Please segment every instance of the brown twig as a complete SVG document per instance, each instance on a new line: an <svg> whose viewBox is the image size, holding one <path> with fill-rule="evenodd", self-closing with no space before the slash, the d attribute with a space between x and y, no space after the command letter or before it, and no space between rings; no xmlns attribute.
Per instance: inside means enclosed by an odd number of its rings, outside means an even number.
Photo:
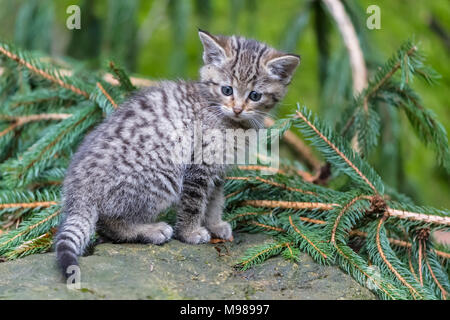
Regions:
<svg viewBox="0 0 450 320"><path fill-rule="evenodd" d="M375 284L376 284L377 288L378 288L384 292L385 294L393 299L394 299L392 295L387 291L373 278L363 270L356 264L354 263L352 259L351 259L337 246L336 245L336 249L341 256L343 257L351 264Z"/></svg>
<svg viewBox="0 0 450 320"><path fill-rule="evenodd" d="M89 99L89 94L81 89L75 87L74 85L68 84L48 73L43 70L37 68L13 53L0 46L0 53L4 54L4 55L29 69L33 72L48 80L52 81L60 86L69 90L79 95L81 95L88 99Z"/></svg>
<svg viewBox="0 0 450 320"><path fill-rule="evenodd" d="M424 242L424 259L431 275L434 281L440 290L442 294L443 299L446 300L447 293L436 277L429 263L428 258L426 252L426 242Z"/></svg>
<svg viewBox="0 0 450 320"><path fill-rule="evenodd" d="M338 204L330 203L306 202L281 201L269 200L246 200L241 203L243 205L248 205L256 207L280 208L291 209L296 209L298 210L303 209L307 209L314 210L312 209L326 210L330 210L339 205Z"/></svg>
<svg viewBox="0 0 450 320"><path fill-rule="evenodd" d="M418 213L401 210L389 208L386 210L390 217L395 217L395 218L411 220L424 222L436 224L450 225L450 217L444 217L433 215L429 215Z"/></svg>
<svg viewBox="0 0 450 320"><path fill-rule="evenodd" d="M329 145L340 157L352 168L375 193L378 193L376 189L373 185L368 179L340 150L330 141L305 117L301 112L297 111L296 113L298 117L302 119L313 131L315 131L317 135Z"/></svg>
<svg viewBox="0 0 450 320"><path fill-rule="evenodd" d="M413 245L409 242L397 239L392 238L388 238L389 242L393 245L410 249ZM350 236L368 237L366 236L368 236L366 232L363 232L359 230L353 230L350 232ZM434 249L433 249L436 254L441 257L445 259L450 259L450 253Z"/></svg>
<svg viewBox="0 0 450 320"><path fill-rule="evenodd" d="M282 170L278 168L270 167L259 165L241 165L237 167L241 170L256 171L265 171L283 174L285 174L286 173Z"/></svg>
<svg viewBox="0 0 450 320"><path fill-rule="evenodd" d="M3 246L11 242L22 235L27 233L45 222L51 219L60 214L60 212L62 211L58 210L57 211L50 215L44 219L30 226L25 230L17 234L11 238L1 243L0 242L0 246Z"/></svg>
<svg viewBox="0 0 450 320"><path fill-rule="evenodd" d="M254 177L227 177L227 180L241 180L250 181L253 179L261 182L267 184L274 186L291 191L302 193L305 194L316 195L318 194L310 191L307 191L297 188L290 187L284 184L282 184L256 176Z"/></svg>
<svg viewBox="0 0 450 320"><path fill-rule="evenodd" d="M5 135L16 128L17 127L19 126L19 122L18 124L17 122L12 124L7 128L5 129L0 132L0 137L4 136Z"/></svg>
<svg viewBox="0 0 450 320"><path fill-rule="evenodd" d="M117 109L118 106L112 98L107 92L104 88L100 82L97 82L96 84L97 86L112 105L115 108L113 109Z"/></svg>
<svg viewBox="0 0 450 320"><path fill-rule="evenodd" d="M339 225L340 221L342 217L349 208L357 201L361 199L366 199L369 197L365 196L358 196L354 198L342 208L337 217L335 221L335 223L332 230L331 239L331 243L335 245L335 238L337 229Z"/></svg>
<svg viewBox="0 0 450 320"><path fill-rule="evenodd" d="M254 221L249 221L246 223L251 224L270 230L281 232L285 232L287 231L281 228L276 227L264 224Z"/></svg>
<svg viewBox="0 0 450 320"><path fill-rule="evenodd" d="M423 240L421 239L419 239L419 246L418 259L419 277L419 282L423 287L423 280L422 263L422 246Z"/></svg>
<svg viewBox="0 0 450 320"><path fill-rule="evenodd" d="M415 299L415 295L420 296L418 292L408 283L392 265L388 259L386 257L382 248L380 240L380 232L382 225L385 221L387 219L388 215L385 214L382 218L380 218L377 226L376 237L376 243L378 251L380 255L380 256L385 263L389 269L400 281L402 283L410 290L413 295Z"/></svg>
<svg viewBox="0 0 450 320"><path fill-rule="evenodd" d="M249 188L246 186L236 191L226 195L225 198L227 198L227 199L246 190Z"/></svg>
<svg viewBox="0 0 450 320"><path fill-rule="evenodd" d="M14 116L0 115L0 120L4 120L13 121L13 122L9 127L4 130L0 132L0 137L4 136L5 135L9 132L27 123L35 121L46 120L62 120L67 118L71 116L71 114L34 114L36 115L18 116Z"/></svg>
<svg viewBox="0 0 450 320"><path fill-rule="evenodd" d="M417 282L419 282L419 280L416 274L415 273L414 266L413 268L412 260L411 247L410 247L407 249L408 253L408 258L409 266L410 270Z"/></svg>
<svg viewBox="0 0 450 320"><path fill-rule="evenodd" d="M27 208L46 207L50 207L50 206L58 204L57 202L53 201L44 201L42 202L20 203L12 203L0 204L0 209L13 208Z"/></svg>
<svg viewBox="0 0 450 320"><path fill-rule="evenodd" d="M293 256L293 252L289 244L290 243L286 243L286 245L291 255L292 256Z"/></svg>
<svg viewBox="0 0 450 320"><path fill-rule="evenodd" d="M302 202L288 201L262 200L244 200L241 205L248 205L256 207L282 208L291 209L310 209L331 210L342 205L335 203ZM386 207L386 211L390 217L394 218L410 220L436 224L450 225L450 217L444 217L411 212ZM364 198L369 199L373 199L373 196L364 196Z"/></svg>

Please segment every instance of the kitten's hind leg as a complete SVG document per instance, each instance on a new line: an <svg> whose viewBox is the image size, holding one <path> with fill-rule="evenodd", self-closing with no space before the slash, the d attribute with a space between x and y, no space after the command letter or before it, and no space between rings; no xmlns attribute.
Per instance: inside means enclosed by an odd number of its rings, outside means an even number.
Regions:
<svg viewBox="0 0 450 320"><path fill-rule="evenodd" d="M205 226L211 233L215 237L226 240L231 239L232 235L232 229L229 223L222 220L222 216L224 207L225 198L224 196L223 185L215 187L210 196L209 200L205 214Z"/></svg>
<svg viewBox="0 0 450 320"><path fill-rule="evenodd" d="M164 222L140 224L133 224L128 221L117 220L99 221L98 229L99 233L107 237L115 242L145 243L162 244L170 240L173 234L173 230L171 226Z"/></svg>

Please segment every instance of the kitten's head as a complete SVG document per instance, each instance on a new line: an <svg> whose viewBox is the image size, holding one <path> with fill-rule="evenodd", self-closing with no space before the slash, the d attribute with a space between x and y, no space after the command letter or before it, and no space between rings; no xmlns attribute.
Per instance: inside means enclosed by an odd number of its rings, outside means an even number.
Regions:
<svg viewBox="0 0 450 320"><path fill-rule="evenodd" d="M294 72L300 61L300 56L281 52L255 40L234 36L229 37L218 35L213 35L199 29L199 36L204 48L203 55L204 66L200 70L200 80L208 84L211 93L217 102L222 113L235 121L261 119L283 98Z"/></svg>

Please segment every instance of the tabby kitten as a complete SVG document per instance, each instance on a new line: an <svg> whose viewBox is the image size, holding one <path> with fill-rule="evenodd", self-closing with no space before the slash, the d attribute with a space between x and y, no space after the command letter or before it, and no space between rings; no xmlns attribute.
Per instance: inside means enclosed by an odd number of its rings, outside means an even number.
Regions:
<svg viewBox="0 0 450 320"><path fill-rule="evenodd" d="M174 150L179 141L172 139L172 133L183 128L186 136L192 136L193 123L200 123L200 130L259 127L265 114L283 98L294 71L301 60L298 55L283 53L254 40L236 36L226 37L199 30L199 36L204 48L203 57L204 64L200 70L200 82L174 81L161 81L155 86L143 89L125 102L101 124L86 137L74 156L67 172L63 187L63 208L64 218L58 230L55 245L58 262L67 278L69 266L78 264L77 257L82 255L94 231L116 242L135 242L161 244L169 240L175 231L176 238L187 243L195 244L208 242L211 236L228 240L233 235L230 225L221 218L224 203L223 186L226 166L221 164L193 163L181 163L175 160ZM177 210L177 219L174 229L166 222L154 222L159 213L174 205ZM207 147L213 141L202 141L202 147Z"/></svg>

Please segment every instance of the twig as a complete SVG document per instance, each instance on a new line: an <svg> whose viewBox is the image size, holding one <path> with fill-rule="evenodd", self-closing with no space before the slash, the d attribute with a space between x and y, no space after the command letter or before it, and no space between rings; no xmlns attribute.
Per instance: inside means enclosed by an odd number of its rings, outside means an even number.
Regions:
<svg viewBox="0 0 450 320"><path fill-rule="evenodd" d="M62 87L67 89L79 95L81 95L88 99L89 99L89 94L86 92L70 84L68 84L46 72L42 70L37 68L13 53L0 46L0 52L9 58L24 66L32 71L37 74L57 84Z"/></svg>
<svg viewBox="0 0 450 320"><path fill-rule="evenodd" d="M304 209L308 209L312 210L316 209L321 210L331 210L335 208L339 204L329 203L307 202L278 201L272 200L246 200L241 203L243 205L248 205L256 207L280 208L291 209L298 209L296 210Z"/></svg>
<svg viewBox="0 0 450 320"><path fill-rule="evenodd" d="M409 242L397 239L392 238L388 238L389 242L393 245L410 249L413 245ZM353 230L350 232L350 236L368 237L367 236L369 235L365 232L363 232L359 230ZM450 253L434 249L433 250L434 252L441 257L445 259L450 259Z"/></svg>
<svg viewBox="0 0 450 320"><path fill-rule="evenodd" d="M401 210L393 209L388 207L387 210L386 210L390 217L395 217L395 218L411 220L424 222L437 224L450 225L450 217L444 217L433 215L428 215L424 214L405 211Z"/></svg>
<svg viewBox="0 0 450 320"><path fill-rule="evenodd" d="M376 284L377 288L381 289L386 295L393 299L394 299L393 296L380 285L377 280L372 277L363 270L356 264L355 264L353 260L348 257L337 245L336 248L336 249L340 255L344 258L357 269L375 284Z"/></svg>
<svg viewBox="0 0 450 320"><path fill-rule="evenodd" d="M340 150L330 141L305 117L301 112L297 111L296 113L298 117L302 119L313 131L315 131L317 135L329 145L340 157L352 168L375 193L378 193L376 189L373 185L368 179Z"/></svg>
<svg viewBox="0 0 450 320"><path fill-rule="evenodd" d="M418 279L413 266L412 261L411 247L410 247L407 249L408 253L408 258L409 266L410 270L417 282L419 282L419 279Z"/></svg>
<svg viewBox="0 0 450 320"><path fill-rule="evenodd" d="M426 242L424 242L424 259L432 277L434 281L440 290L442 294L443 299L446 300L447 293L436 277L429 263L428 258L426 252Z"/></svg>
<svg viewBox="0 0 450 320"><path fill-rule="evenodd" d="M252 224L263 228L280 232L285 232L287 231L281 228L276 227L264 224L254 221L249 221L248 224Z"/></svg>
<svg viewBox="0 0 450 320"><path fill-rule="evenodd" d="M17 238L27 233L45 222L51 219L60 214L60 212L62 211L58 210L57 211L47 217L42 220L41 220L33 225L29 226L28 228L21 232L17 234L11 238L1 243L0 242L0 247L6 245L6 244L11 242Z"/></svg>
<svg viewBox="0 0 450 320"><path fill-rule="evenodd" d="M290 130L286 130L284 134L284 138L287 143L292 146L295 151L305 160L307 165L313 170L316 171L320 170L322 164L320 160L315 156L309 146L302 141L295 133ZM266 118L265 121L266 126L271 126L275 123L273 119L269 118Z"/></svg>
<svg viewBox="0 0 450 320"><path fill-rule="evenodd" d="M297 233L312 246L322 255L324 259L326 259L328 258L326 254L321 251L314 243L303 234L293 222L292 220L292 216L289 216L289 220L290 224L293 228L296 233Z"/></svg>
<svg viewBox="0 0 450 320"><path fill-rule="evenodd" d="M53 201L44 201L42 202L20 203L12 203L0 204L0 209L13 208L27 208L46 207L50 207L50 206L58 204L57 202Z"/></svg>
<svg viewBox="0 0 450 320"><path fill-rule="evenodd" d="M259 165L241 165L237 167L241 170L258 171L266 171L276 173L284 174L285 172L282 170L278 168L270 167Z"/></svg>
<svg viewBox="0 0 450 320"><path fill-rule="evenodd" d="M101 84L102 83L98 82L96 84L97 86L112 105L115 108L113 109L117 109L118 106L117 105L110 95L107 92Z"/></svg>
<svg viewBox="0 0 450 320"><path fill-rule="evenodd" d="M286 246L287 242L285 243L277 244L260 252L259 252L255 255L248 259L238 264L243 266L254 260L258 257L262 255L271 250L277 249L277 248Z"/></svg>
<svg viewBox="0 0 450 320"><path fill-rule="evenodd" d="M243 180L250 181L253 179L264 183L267 184L291 191L302 193L305 194L316 195L318 194L310 191L306 191L298 188L293 188L276 182L261 178L261 177L256 176L254 177L227 177L227 180Z"/></svg>
<svg viewBox="0 0 450 320"><path fill-rule="evenodd" d="M380 232L382 225L387 218L389 216L385 215L381 218L380 218L377 226L376 235L376 243L378 251L382 259L394 275L413 293L413 297L415 298L415 294L416 295L420 296L418 292L406 281L392 265L388 259L386 257L383 251L380 240Z"/></svg>
<svg viewBox="0 0 450 320"><path fill-rule="evenodd" d="M363 196L358 196L354 198L342 208L337 217L335 221L335 223L333 227L331 236L331 240L330 240L332 244L335 244L335 238L337 229L339 225L340 221L342 217L349 208L357 201L361 199L366 199L371 197Z"/></svg>
<svg viewBox="0 0 450 320"><path fill-rule="evenodd" d="M423 279L422 262L422 244L423 240L421 239L419 239L419 246L418 259L419 277L419 282L423 287Z"/></svg>

